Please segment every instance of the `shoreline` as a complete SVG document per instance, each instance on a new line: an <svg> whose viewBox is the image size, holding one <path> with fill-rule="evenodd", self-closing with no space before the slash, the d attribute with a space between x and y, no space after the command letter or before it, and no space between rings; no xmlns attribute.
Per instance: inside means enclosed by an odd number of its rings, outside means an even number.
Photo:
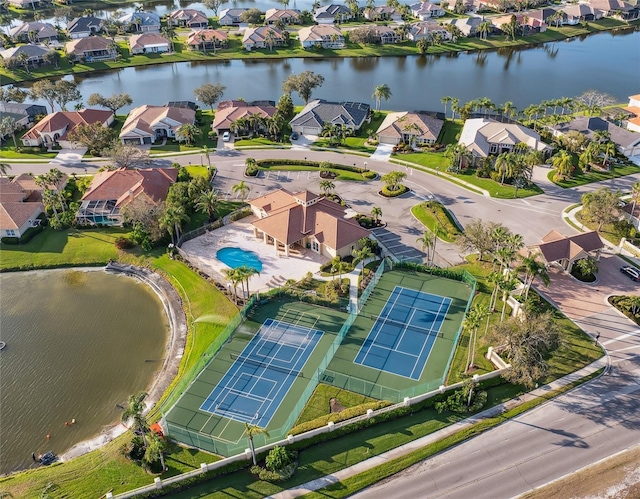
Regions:
<svg viewBox="0 0 640 499"><path fill-rule="evenodd" d="M155 293L162 303L168 322L168 333L165 345L166 354L162 365L144 389L149 394L145 400L145 414L153 409L177 374L186 343L187 327L186 317L182 307L182 302L178 294L168 281L162 275L145 268L111 263L105 266L95 267L88 266L25 270L16 272L66 272L70 271L87 272L96 272L101 271L125 276L143 283ZM58 456L59 462L64 462L97 449L103 446L128 431L127 427L118 420L104 427L91 438L78 442L70 447ZM29 470L29 467L0 475L0 477L8 477Z"/></svg>
<svg viewBox="0 0 640 499"><path fill-rule="evenodd" d="M272 52L266 53L246 52L242 51L230 53L218 52L215 58L203 57L200 52L188 51L176 53L167 53L167 60L147 59L137 63L98 63L94 65L74 65L56 70L52 69L41 75L34 73L16 73L0 70L0 80L3 86L25 84L47 78L59 78L70 75L99 74L127 69L178 63L194 63L198 64L227 63L234 61L260 62L265 61L280 61L288 59L339 59L418 56L416 57L442 56L446 57L458 53L466 53L489 52L501 50L524 50L562 41L570 41L576 38L586 37L601 33L611 33L628 30L632 32L640 29L640 20L627 22L606 18L602 20L589 22L586 27L578 26L566 26L559 28L551 26L543 33L534 34L508 41L497 35L486 41L476 37L464 37L455 43L449 42L439 45L434 50L422 55L415 46L366 45L355 48L347 48L336 51L318 52L295 49L284 49L285 53ZM579 31L575 33L564 34L561 29ZM617 24L603 25L602 21ZM536 36L546 38L541 40L535 40ZM480 43L484 46L474 46Z"/></svg>

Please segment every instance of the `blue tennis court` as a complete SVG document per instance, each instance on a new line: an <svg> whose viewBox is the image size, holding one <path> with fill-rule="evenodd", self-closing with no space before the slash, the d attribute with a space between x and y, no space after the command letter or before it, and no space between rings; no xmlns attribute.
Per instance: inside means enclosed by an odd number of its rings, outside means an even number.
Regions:
<svg viewBox="0 0 640 499"><path fill-rule="evenodd" d="M249 423L266 428L287 393L298 376L302 376L302 369L323 334L320 330L312 329L272 319L267 319L201 406L201 410L236 421Z"/></svg>
<svg viewBox="0 0 640 499"><path fill-rule="evenodd" d="M452 301L450 298L396 286L389 297L355 358L354 363L362 365L419 381L425 365L433 347Z"/></svg>

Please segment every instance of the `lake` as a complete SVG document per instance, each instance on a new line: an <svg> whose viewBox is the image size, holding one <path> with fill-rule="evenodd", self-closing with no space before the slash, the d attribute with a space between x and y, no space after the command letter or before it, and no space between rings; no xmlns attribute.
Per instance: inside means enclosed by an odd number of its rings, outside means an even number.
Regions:
<svg viewBox="0 0 640 499"><path fill-rule="evenodd" d="M569 40L526 49L471 53L459 53L443 56L372 57L324 59L243 60L175 63L69 76L79 83L79 89L85 99L92 93L99 92L104 95L126 92L132 96L135 107L145 104L162 105L169 101L194 100L193 90L207 82L219 82L228 88L222 98L251 100L264 99L277 100L280 96L282 83L290 74L310 70L325 76L325 83L313 92L313 98L366 102L374 105L372 94L375 86L386 83L393 92L389 102L382 101L382 108L396 110L443 110L440 100L443 96L457 97L461 103L481 97L489 97L495 104L511 101L520 109L543 100L577 96L587 90L594 89L609 93L621 102L626 102L629 95L637 94L640 77L640 31L629 30L623 33L604 32L581 39ZM294 100L298 105L303 102L294 94ZM119 114L130 110L124 107Z"/></svg>
<svg viewBox="0 0 640 499"><path fill-rule="evenodd" d="M69 270L0 273L1 339L8 344L0 354L0 406L2 413L0 432L0 473L6 473L34 465L30 454L52 450L59 455L75 444L98 435L101 431L119 423L122 410L116 405L125 406L130 395L149 386L155 373L161 368L167 340L168 322L161 301L147 286L131 278L108 274L102 271L81 272ZM74 418L77 423L66 426Z"/></svg>

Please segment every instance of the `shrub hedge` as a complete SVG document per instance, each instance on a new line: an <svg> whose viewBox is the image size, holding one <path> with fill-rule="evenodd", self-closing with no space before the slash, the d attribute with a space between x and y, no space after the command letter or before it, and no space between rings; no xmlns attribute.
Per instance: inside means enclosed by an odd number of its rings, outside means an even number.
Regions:
<svg viewBox="0 0 640 499"><path fill-rule="evenodd" d="M381 191L381 194L386 197L397 197L409 191L408 187L401 184L400 184L398 189L393 191L388 188L388 186L384 186Z"/></svg>
<svg viewBox="0 0 640 499"><path fill-rule="evenodd" d="M41 224L35 227L31 227L20 237L4 237L0 240L3 244L14 245L25 244L31 240L35 235L41 233L45 227Z"/></svg>
<svg viewBox="0 0 640 499"><path fill-rule="evenodd" d="M334 169L348 171L362 174L364 176L373 174L373 177L364 177L367 178L374 178L378 174L367 169L354 166L333 163L325 164L328 162L322 162L307 160L285 159L263 159L261 160L256 160L256 163L259 167L268 168L279 165L289 165L306 166L320 168L321 163L329 168Z"/></svg>

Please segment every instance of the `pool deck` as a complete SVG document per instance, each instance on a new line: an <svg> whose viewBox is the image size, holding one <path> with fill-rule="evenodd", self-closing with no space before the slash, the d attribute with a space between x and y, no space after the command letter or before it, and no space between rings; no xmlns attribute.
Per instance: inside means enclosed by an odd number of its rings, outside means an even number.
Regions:
<svg viewBox="0 0 640 499"><path fill-rule="evenodd" d="M213 278L225 283L225 270L230 268L215 257L219 249L226 247L235 247L257 253L263 265L262 271L251 278L249 282L251 292L258 291L265 291L282 286L287 279L301 280L308 272L315 274L319 271L320 265L330 260L330 258L319 255L308 249L299 249L299 254L292 254L288 257L276 254L274 246L265 244L262 240L255 237L251 223L256 220L256 216L250 216L241 220L207 233L184 243L181 248L186 254L191 263Z"/></svg>

